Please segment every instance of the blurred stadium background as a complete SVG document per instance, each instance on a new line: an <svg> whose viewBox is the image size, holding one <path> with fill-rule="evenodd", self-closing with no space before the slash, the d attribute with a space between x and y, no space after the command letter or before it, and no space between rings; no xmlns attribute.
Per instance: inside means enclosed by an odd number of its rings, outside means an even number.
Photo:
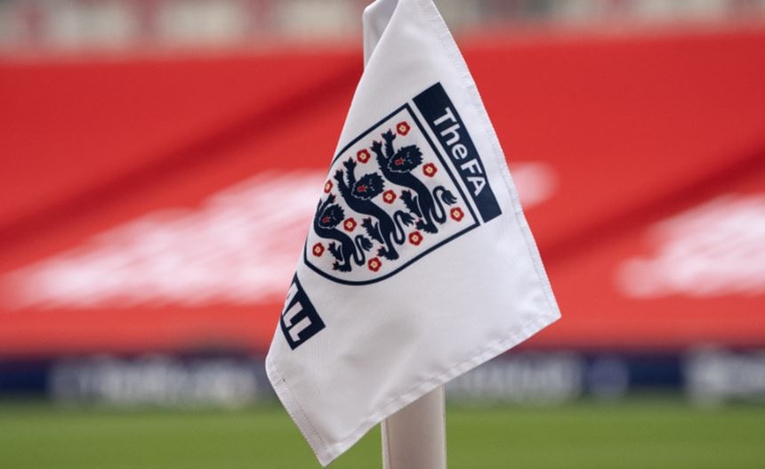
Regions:
<svg viewBox="0 0 765 469"><path fill-rule="evenodd" d="M353 0L0 0L0 467L315 467L307 446L277 404L263 371L263 359L362 64L360 15L367 1ZM502 143L564 318L520 347L448 385L450 467L765 467L765 128L765 0L436 0L466 57ZM338 462L336 467L379 467L379 437L373 434Z"/></svg>

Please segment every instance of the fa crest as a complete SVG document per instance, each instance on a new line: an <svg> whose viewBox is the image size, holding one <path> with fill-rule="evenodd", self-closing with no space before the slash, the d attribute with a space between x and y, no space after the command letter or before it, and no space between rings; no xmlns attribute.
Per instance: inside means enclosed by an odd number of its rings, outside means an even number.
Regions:
<svg viewBox="0 0 765 469"><path fill-rule="evenodd" d="M340 151L332 163L305 247L304 260L309 267L324 277L345 284L368 284L388 278L450 241L496 216L500 212L469 134L441 85L436 84L413 99L414 107L407 103L369 129ZM422 126L421 119L429 126Z"/></svg>

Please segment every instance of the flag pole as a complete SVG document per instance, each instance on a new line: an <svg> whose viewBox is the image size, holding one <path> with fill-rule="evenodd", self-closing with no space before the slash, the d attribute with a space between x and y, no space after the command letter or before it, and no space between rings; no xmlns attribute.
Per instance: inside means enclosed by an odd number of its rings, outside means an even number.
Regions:
<svg viewBox="0 0 765 469"><path fill-rule="evenodd" d="M383 469L446 469L445 394L443 385L437 388L383 421L381 425L383 462Z"/></svg>

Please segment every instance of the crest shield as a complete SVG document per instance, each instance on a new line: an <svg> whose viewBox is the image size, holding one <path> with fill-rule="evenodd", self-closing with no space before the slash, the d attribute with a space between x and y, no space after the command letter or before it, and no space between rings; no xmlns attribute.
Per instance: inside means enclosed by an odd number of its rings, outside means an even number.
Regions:
<svg viewBox="0 0 765 469"><path fill-rule="evenodd" d="M331 166L305 246L304 261L312 269L326 278L345 284L368 284L388 278L479 224L478 218L465 196L451 163L422 124L412 106L406 104L363 133L338 153Z"/></svg>

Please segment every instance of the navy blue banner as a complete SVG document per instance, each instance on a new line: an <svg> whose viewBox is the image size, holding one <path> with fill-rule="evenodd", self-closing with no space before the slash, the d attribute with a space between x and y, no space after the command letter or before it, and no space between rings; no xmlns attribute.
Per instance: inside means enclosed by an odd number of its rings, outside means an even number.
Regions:
<svg viewBox="0 0 765 469"><path fill-rule="evenodd" d="M616 350L599 352L539 350L511 351L458 377L447 384L447 393L451 402L516 403L555 404L586 396L613 400L628 397L632 392L641 397L653 392L664 394L682 392L695 401L706 405L739 402L759 404L765 402L765 349L734 350L701 348L672 352L628 352ZM60 402L89 404L95 402L113 405L227 405L261 401L273 402L272 388L267 378L262 357L234 349L214 349L168 355L108 356L101 354L73 357L69 356L22 360L0 359L0 405L12 403L8 398L46 397Z"/></svg>
<svg viewBox="0 0 765 469"><path fill-rule="evenodd" d="M483 221L487 222L501 214L501 210L489 184L485 169L479 155L462 119L441 84L437 83L415 97L413 101L424 117L454 165L461 179L467 188L468 192L474 201Z"/></svg>

